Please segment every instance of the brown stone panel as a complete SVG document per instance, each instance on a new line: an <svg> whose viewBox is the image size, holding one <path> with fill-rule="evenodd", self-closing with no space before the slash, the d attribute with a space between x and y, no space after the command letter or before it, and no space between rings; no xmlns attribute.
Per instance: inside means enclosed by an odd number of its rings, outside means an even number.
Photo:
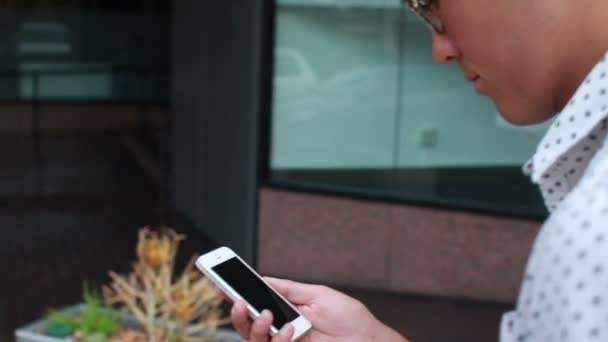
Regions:
<svg viewBox="0 0 608 342"><path fill-rule="evenodd" d="M116 129L133 128L139 125L138 107L134 106L106 105L46 105L41 108L40 124L43 132L52 133L67 132L83 130L95 130Z"/></svg>
<svg viewBox="0 0 608 342"><path fill-rule="evenodd" d="M29 136L31 131L32 117L31 115L32 111L30 105L21 105L18 104L14 105L4 105L0 106L0 137Z"/></svg>
<svg viewBox="0 0 608 342"><path fill-rule="evenodd" d="M393 206L394 224L390 249L390 290L431 294L447 296L511 302L516 297L529 252L540 223L532 221L510 219L451 211L400 206Z"/></svg>
<svg viewBox="0 0 608 342"><path fill-rule="evenodd" d="M117 105L95 104L41 104L39 108L40 120L40 133L71 133L89 130L105 130L137 128L140 124L140 113L143 113L143 119L148 126L162 126L167 125L170 118L170 114L167 108L157 106ZM0 106L0 137L18 137L31 136L32 130L32 115L33 109L32 104L5 104Z"/></svg>
<svg viewBox="0 0 608 342"><path fill-rule="evenodd" d="M516 296L529 251L540 224L534 221L505 218L440 209L416 207L267 189L260 190L258 265L262 273L327 284L443 296L511 302Z"/></svg>
<svg viewBox="0 0 608 342"><path fill-rule="evenodd" d="M146 125L151 126L164 126L168 124L171 119L171 114L169 109L157 106L147 106L143 108L144 118Z"/></svg>
<svg viewBox="0 0 608 342"><path fill-rule="evenodd" d="M364 287L374 287L387 279L386 263L390 217L390 208L373 203L350 201L327 197L296 194L278 191L264 190L261 194L258 259L258 266L261 273L328 284Z"/></svg>

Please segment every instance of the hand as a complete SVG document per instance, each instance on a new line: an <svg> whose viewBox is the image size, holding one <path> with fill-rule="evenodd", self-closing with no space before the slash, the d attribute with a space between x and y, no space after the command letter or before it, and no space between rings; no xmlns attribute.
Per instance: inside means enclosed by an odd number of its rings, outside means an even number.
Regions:
<svg viewBox="0 0 608 342"><path fill-rule="evenodd" d="M297 306L301 313L311 321L313 328L298 341L305 342L390 342L394 341L407 342L407 340L377 320L362 303L344 294L324 286L303 284L290 281L271 278L265 278L269 284L289 301ZM246 304L242 302L235 302L231 312L231 319L236 329L242 337L252 342L290 342L295 330L291 324L286 324L277 335L271 338L269 332L273 318L271 313L266 309L253 323L249 317Z"/></svg>

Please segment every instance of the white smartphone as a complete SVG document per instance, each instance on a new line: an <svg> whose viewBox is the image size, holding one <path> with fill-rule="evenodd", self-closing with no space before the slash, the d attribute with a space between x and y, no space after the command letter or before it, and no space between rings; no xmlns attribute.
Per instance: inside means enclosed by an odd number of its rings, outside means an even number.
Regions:
<svg viewBox="0 0 608 342"><path fill-rule="evenodd" d="M250 317L255 320L265 308L272 312L274 320L269 333L272 336L276 335L281 327L288 323L294 325L295 331L292 341L296 341L306 333L312 326L309 320L305 317L290 303L281 295L270 287L268 283L228 247L221 247L199 257L196 262L197 267L229 297L233 300L243 300L247 305Z"/></svg>

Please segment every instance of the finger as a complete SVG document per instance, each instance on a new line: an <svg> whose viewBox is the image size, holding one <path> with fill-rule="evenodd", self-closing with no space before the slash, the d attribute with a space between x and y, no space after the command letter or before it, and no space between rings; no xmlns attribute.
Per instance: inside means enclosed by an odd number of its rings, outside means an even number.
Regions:
<svg viewBox="0 0 608 342"><path fill-rule="evenodd" d="M305 284L283 279L279 279L270 277L264 277L265 280L277 291L289 301L298 305L304 305L311 304L317 296L320 288L318 285Z"/></svg>
<svg viewBox="0 0 608 342"><path fill-rule="evenodd" d="M272 315L269 310L264 310L258 318L253 322L251 330L250 339L251 342L267 342L269 339L270 327L272 323L273 319Z"/></svg>
<svg viewBox="0 0 608 342"><path fill-rule="evenodd" d="M292 338L295 331L293 325L288 323L288 324L284 325L278 333L279 334L275 335L272 339L272 342L290 342Z"/></svg>
<svg viewBox="0 0 608 342"><path fill-rule="evenodd" d="M223 299L227 301L232 302L231 298L226 295L219 287L215 286L214 287L216 292L218 296L222 297Z"/></svg>
<svg viewBox="0 0 608 342"><path fill-rule="evenodd" d="M233 306L231 312L231 319L234 326L238 333L245 339L249 339L252 323L249 316L246 304L241 301L237 301Z"/></svg>

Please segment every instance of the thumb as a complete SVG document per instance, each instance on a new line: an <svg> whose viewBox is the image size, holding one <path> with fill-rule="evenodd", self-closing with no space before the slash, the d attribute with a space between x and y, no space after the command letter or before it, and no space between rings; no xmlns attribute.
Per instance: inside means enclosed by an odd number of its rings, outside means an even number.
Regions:
<svg viewBox="0 0 608 342"><path fill-rule="evenodd" d="M318 296L321 287L317 285L304 284L288 280L269 277L264 277L265 281L267 281L269 285L283 296L290 302L297 305L308 305L315 301Z"/></svg>

